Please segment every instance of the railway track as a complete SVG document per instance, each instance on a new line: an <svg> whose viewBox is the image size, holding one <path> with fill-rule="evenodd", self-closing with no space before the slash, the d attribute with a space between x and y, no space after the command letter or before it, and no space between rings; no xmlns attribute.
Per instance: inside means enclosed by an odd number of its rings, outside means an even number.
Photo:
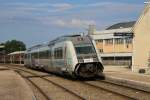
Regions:
<svg viewBox="0 0 150 100"><path fill-rule="evenodd" d="M106 81L107 80L102 80L104 81L94 81L90 82L92 81L84 82L84 84L90 85L88 86L92 86L96 88L103 89L109 92L115 93L123 96L134 100L149 100L150 96L150 93L142 90L132 88L125 86L120 85Z"/></svg>
<svg viewBox="0 0 150 100"><path fill-rule="evenodd" d="M74 81L72 83L72 80L65 79L61 77L54 78L51 76L56 76L46 73L40 72L33 70L35 71L31 71L30 69L23 68L13 67L14 70L18 72L17 73L21 74L21 72L24 72L29 73L31 74L26 76L24 75L21 76L23 77L34 83L34 81L32 81L32 79L37 78L39 78L60 88L69 93L78 99L83 100L87 99L84 94L84 91L82 89L79 91L75 90L72 86L70 89L69 85L72 84L72 85L74 84L83 85L80 87L85 86L83 87L88 87L89 91L93 90L98 91L105 91L109 93L110 94L116 95L121 97L122 98L126 98L123 100L135 100L139 99L144 100L149 100L150 97L148 95L149 93L135 89L133 89L128 87L120 86L122 85L113 84L109 82L103 80L99 81L100 80L94 81L75 81L75 84ZM45 97L46 97L46 99L46 100L50 100L51 98L47 97L47 94ZM66 80L67 84L67 85L64 84ZM40 92L43 89L39 89ZM62 80L64 83L61 84ZM38 88L39 86L37 85L36 87ZM41 94L45 95L43 91L43 93ZM88 99L90 99L90 95L89 97ZM81 92L82 90L83 92Z"/></svg>
<svg viewBox="0 0 150 100"><path fill-rule="evenodd" d="M16 71L21 77L25 78L25 80L29 81L40 93L44 96L45 100L51 100L49 96L47 95L46 94L40 87L39 89L39 86L30 79L25 77L26 76L22 75L20 71L16 70ZM37 98L37 97L36 96L36 98Z"/></svg>
<svg viewBox="0 0 150 100"><path fill-rule="evenodd" d="M129 99L136 100L138 100L127 95L123 94L120 93L115 91L108 88L104 88L103 86L99 86L89 82L84 82L83 84L89 85L89 86L103 90L107 91L111 93L119 95Z"/></svg>
<svg viewBox="0 0 150 100"><path fill-rule="evenodd" d="M39 75L35 73L33 73L24 69L16 68L13 67L14 68L10 68L15 70L14 71L18 73L20 75L27 80L38 89L40 93L44 96L46 100L51 100L51 99L48 94L44 92L42 88L40 88L40 86L31 79L35 78L39 78L43 80L56 86L57 87L62 89L64 91L62 92L67 92L74 97L73 100L87 100L85 98L76 93L75 93L72 91L62 86L61 85L54 82L43 77L49 76L51 75ZM23 75L22 72L25 72L31 74L30 76ZM11 67L6 66L9 68ZM74 99L75 98L77 99Z"/></svg>

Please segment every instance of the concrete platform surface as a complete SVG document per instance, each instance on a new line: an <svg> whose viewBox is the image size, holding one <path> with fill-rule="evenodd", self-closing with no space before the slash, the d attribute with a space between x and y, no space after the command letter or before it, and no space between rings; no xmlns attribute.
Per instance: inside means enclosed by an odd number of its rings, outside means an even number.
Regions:
<svg viewBox="0 0 150 100"><path fill-rule="evenodd" d="M28 85L23 78L21 78L18 74L13 71L9 70L0 70L0 100L36 100L32 91ZM4 68L5 67L0 67L0 68Z"/></svg>
<svg viewBox="0 0 150 100"><path fill-rule="evenodd" d="M136 73L131 71L132 70L124 67L115 66L117 67L113 66L108 66L106 67L105 68L104 73L106 77L106 80L111 81L109 82L116 83L121 85L128 86L134 88L135 88L149 92L150 92L150 75Z"/></svg>

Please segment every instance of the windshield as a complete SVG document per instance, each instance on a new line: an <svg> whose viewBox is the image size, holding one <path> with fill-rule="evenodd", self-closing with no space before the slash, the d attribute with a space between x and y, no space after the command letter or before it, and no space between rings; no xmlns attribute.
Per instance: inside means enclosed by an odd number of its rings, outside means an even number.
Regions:
<svg viewBox="0 0 150 100"><path fill-rule="evenodd" d="M94 46L81 46L79 47L75 47L76 53L79 54L90 54L95 53L95 51L93 47Z"/></svg>

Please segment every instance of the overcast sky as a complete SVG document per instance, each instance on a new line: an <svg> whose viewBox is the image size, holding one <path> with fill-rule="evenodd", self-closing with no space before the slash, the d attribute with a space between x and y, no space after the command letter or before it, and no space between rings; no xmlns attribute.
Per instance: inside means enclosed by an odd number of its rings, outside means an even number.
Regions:
<svg viewBox="0 0 150 100"><path fill-rule="evenodd" d="M102 30L111 25L120 22L137 20L144 6L144 2L148 0L0 0L0 42L6 42L4 41L15 39L20 40L26 43L27 47L40 43L48 41L62 35L82 32L86 32L86 30L89 24L95 24L98 30Z"/></svg>

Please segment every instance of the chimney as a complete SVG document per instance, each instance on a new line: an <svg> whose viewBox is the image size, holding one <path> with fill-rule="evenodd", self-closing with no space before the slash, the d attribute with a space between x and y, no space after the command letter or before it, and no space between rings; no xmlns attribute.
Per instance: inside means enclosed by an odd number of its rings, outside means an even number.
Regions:
<svg viewBox="0 0 150 100"><path fill-rule="evenodd" d="M88 34L89 35L93 35L94 34L96 30L96 26L94 25L89 25Z"/></svg>

